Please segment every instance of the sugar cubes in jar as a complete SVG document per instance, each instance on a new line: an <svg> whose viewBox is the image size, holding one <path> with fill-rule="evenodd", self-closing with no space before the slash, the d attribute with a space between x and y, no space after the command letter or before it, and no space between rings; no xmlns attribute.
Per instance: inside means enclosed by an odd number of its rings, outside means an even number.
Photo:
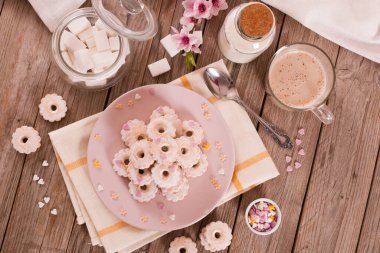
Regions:
<svg viewBox="0 0 380 253"><path fill-rule="evenodd" d="M52 43L53 57L56 64L61 71L66 81L76 87L95 90L107 88L118 82L125 73L125 59L130 52L128 41L125 37L120 36L114 31L104 24L102 20L98 17L93 8L83 8L74 11L68 14L57 28L53 34Z"/></svg>

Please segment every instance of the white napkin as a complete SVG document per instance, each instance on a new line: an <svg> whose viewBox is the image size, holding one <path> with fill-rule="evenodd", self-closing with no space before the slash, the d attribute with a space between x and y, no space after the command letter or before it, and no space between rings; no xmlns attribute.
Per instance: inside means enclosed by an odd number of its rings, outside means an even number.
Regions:
<svg viewBox="0 0 380 253"><path fill-rule="evenodd" d="M343 47L374 61L380 63L380 0L288 0L264 0L262 1L276 8L297 20L305 26L324 37L338 44Z"/></svg>
<svg viewBox="0 0 380 253"><path fill-rule="evenodd" d="M52 33L58 25L63 16L71 11L80 7L86 0L29 0L29 1L33 8L41 19Z"/></svg>

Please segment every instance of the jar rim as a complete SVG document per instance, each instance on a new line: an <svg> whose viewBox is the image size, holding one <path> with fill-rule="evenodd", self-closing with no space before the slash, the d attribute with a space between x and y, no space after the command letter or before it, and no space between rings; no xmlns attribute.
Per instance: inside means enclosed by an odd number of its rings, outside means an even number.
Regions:
<svg viewBox="0 0 380 253"><path fill-rule="evenodd" d="M273 33L276 29L275 30L276 24L276 18L272 10L266 5L260 2L251 2L249 3L241 4L236 14L235 19L235 27L241 37L249 41L256 42L262 41L266 39L273 34ZM273 23L271 28L268 33L267 33L263 36L259 36L257 37L248 35L243 32L239 24L240 24L240 17L243 10L250 5L255 5L253 4L265 6L270 12L272 16L273 20Z"/></svg>

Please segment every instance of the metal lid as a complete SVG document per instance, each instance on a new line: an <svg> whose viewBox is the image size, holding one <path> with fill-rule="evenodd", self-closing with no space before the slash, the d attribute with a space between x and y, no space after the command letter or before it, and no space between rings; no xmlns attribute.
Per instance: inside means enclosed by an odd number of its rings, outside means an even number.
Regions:
<svg viewBox="0 0 380 253"><path fill-rule="evenodd" d="M129 39L142 41L150 39L157 33L158 27L157 19L152 10L151 10L140 0L91 0L93 6L100 19L108 26L120 35Z"/></svg>

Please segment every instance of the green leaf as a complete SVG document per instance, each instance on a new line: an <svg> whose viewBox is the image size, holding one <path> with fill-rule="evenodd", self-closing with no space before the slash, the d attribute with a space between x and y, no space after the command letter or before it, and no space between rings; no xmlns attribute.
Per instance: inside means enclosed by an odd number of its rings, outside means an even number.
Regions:
<svg viewBox="0 0 380 253"><path fill-rule="evenodd" d="M196 67L194 56L192 51L190 51L186 53L185 57L185 61L186 67L188 71L191 71L193 67Z"/></svg>

